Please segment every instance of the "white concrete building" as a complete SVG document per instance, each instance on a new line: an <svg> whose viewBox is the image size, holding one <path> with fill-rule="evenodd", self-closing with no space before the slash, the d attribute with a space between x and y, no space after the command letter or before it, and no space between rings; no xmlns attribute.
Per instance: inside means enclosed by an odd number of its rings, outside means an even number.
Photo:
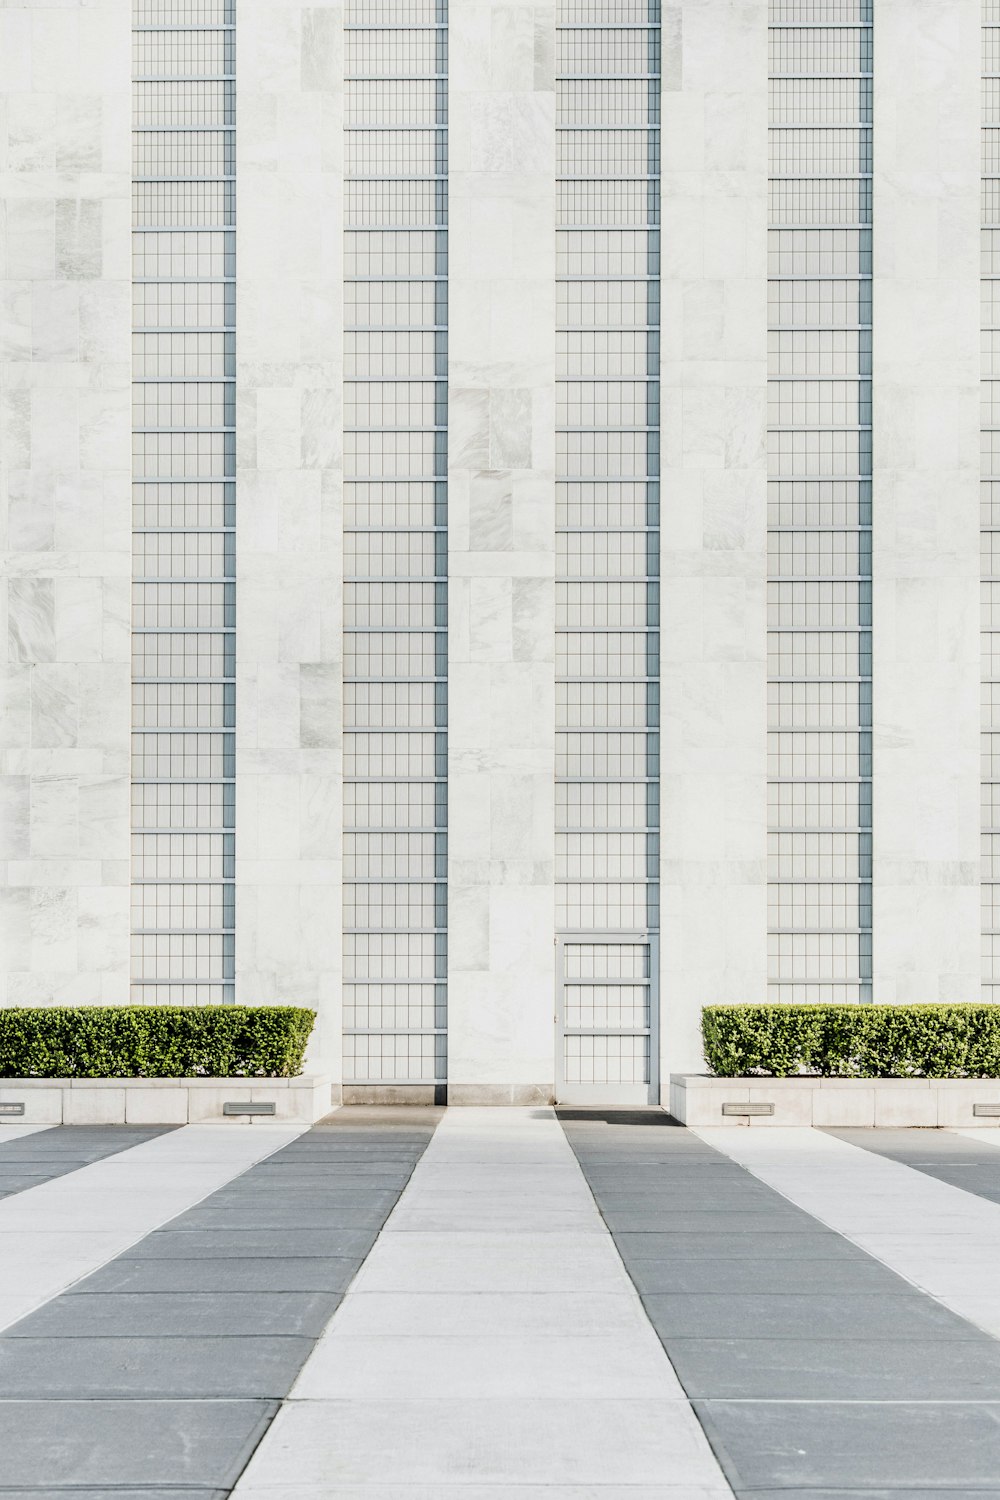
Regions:
<svg viewBox="0 0 1000 1500"><path fill-rule="evenodd" d="M668 1072L699 1067L698 1012L708 1002L994 999L1000 982L1000 772L991 731L1000 725L1000 566L992 562L1000 516L1000 181L1000 0L670 0L495 0L30 0L1 7L0 454L5 553L0 808L1 1004L303 1002L320 1012L314 1057L350 1094L491 1102L659 1100Z"/></svg>

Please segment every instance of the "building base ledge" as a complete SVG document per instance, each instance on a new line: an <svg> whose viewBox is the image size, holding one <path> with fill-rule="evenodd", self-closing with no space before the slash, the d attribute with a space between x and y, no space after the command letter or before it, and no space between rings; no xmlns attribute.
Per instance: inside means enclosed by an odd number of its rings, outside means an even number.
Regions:
<svg viewBox="0 0 1000 1500"><path fill-rule="evenodd" d="M669 1113L682 1124L704 1128L738 1125L769 1127L809 1126L839 1128L963 1128L1000 1126L1000 1079L859 1079L799 1076L782 1078L754 1077L721 1078L702 1074L671 1074Z"/></svg>
<svg viewBox="0 0 1000 1500"><path fill-rule="evenodd" d="M286 1078L213 1077L168 1079L140 1078L70 1079L44 1078L0 1079L0 1122L59 1125L128 1124L141 1125L179 1125L225 1120L226 1124L279 1122L312 1124L327 1115L339 1100L340 1088L325 1075L312 1074Z"/></svg>

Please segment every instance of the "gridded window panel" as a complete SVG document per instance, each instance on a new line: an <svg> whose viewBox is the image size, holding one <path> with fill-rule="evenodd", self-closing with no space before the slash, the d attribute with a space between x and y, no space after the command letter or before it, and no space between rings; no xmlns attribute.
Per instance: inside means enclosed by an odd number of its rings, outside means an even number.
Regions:
<svg viewBox="0 0 1000 1500"><path fill-rule="evenodd" d="M206 182L191 180L162 182L134 182L132 195L134 227L207 226L220 227L233 225L235 196L233 182Z"/></svg>
<svg viewBox="0 0 1000 1500"><path fill-rule="evenodd" d="M133 35L133 74L136 79L182 77L205 78L233 74L234 36L232 30L202 30L135 31Z"/></svg>
<svg viewBox="0 0 1000 1500"><path fill-rule="evenodd" d="M657 232L635 231L563 231L557 233L557 274L562 275L651 275L659 269L659 236Z"/></svg>
<svg viewBox="0 0 1000 1500"><path fill-rule="evenodd" d="M219 277L232 275L234 270L232 237L223 231L164 231L156 233L133 233L133 274L137 277Z"/></svg>
<svg viewBox="0 0 1000 1500"><path fill-rule="evenodd" d="M566 1026L575 1029L593 1027L613 1029L622 1028L645 1028L650 1024L649 989L647 985L603 984L566 984L564 1002L564 1018Z"/></svg>
<svg viewBox="0 0 1000 1500"><path fill-rule="evenodd" d="M658 86L642 79L587 79L563 78L556 81L557 126L583 125L598 126L610 124L641 125L658 120Z"/></svg>
<svg viewBox="0 0 1000 1500"><path fill-rule="evenodd" d="M199 483L171 484L143 483L133 485L133 525L137 527L232 527L234 519L234 484L203 482Z"/></svg>
<svg viewBox="0 0 1000 1500"><path fill-rule="evenodd" d="M230 536L224 533L197 532L137 532L133 539L133 573L135 578L195 577L216 578L233 575L235 558Z"/></svg>
<svg viewBox="0 0 1000 1500"><path fill-rule="evenodd" d="M446 662L447 321L446 150L446 32L423 0L378 0L378 22L365 10L347 36L347 129L345 344L345 740L345 972L352 981L345 1006L344 1076L358 1082L433 1082L445 1077L444 1037L404 1035L409 1026L444 1032L446 1009L444 930L446 922Z"/></svg>
<svg viewBox="0 0 1000 1500"><path fill-rule="evenodd" d="M560 382L557 406L557 425L569 427L604 426L646 426L651 415L658 418L658 384L650 381L564 381Z"/></svg>
<svg viewBox="0 0 1000 1500"><path fill-rule="evenodd" d="M235 120L235 91L233 82L190 80L138 82L133 85L133 119L136 127L201 125L210 126L232 125ZM199 5L201 0L191 0Z"/></svg>
<svg viewBox="0 0 1000 1500"><path fill-rule="evenodd" d="M390 829L431 829L444 826L446 812L445 787L431 784L365 783L345 786L345 828Z"/></svg>
<svg viewBox="0 0 1000 1500"><path fill-rule="evenodd" d="M774 830L815 829L856 830L864 819L864 794L867 789L859 784L837 783L772 783L768 789L769 823Z"/></svg>
<svg viewBox="0 0 1000 1500"><path fill-rule="evenodd" d="M445 889L442 881L441 885L412 883L344 884L344 924L346 929L372 930L391 929L426 931L445 926L446 916Z"/></svg>
<svg viewBox="0 0 1000 1500"><path fill-rule="evenodd" d="M348 77L379 76L401 78L433 76L446 70L446 35L445 31L396 29L370 30L362 28L357 30L348 29L345 34L345 69Z"/></svg>
<svg viewBox="0 0 1000 1500"><path fill-rule="evenodd" d="M209 130L136 130L133 136L133 173L136 177L231 176L235 169L235 131L220 128Z"/></svg>
<svg viewBox="0 0 1000 1500"><path fill-rule="evenodd" d="M652 957L650 944L611 941L589 942L567 941L564 946L563 966L566 977L571 980L593 980L616 979L622 982L649 980L652 974Z"/></svg>
<svg viewBox="0 0 1000 1500"><path fill-rule="evenodd" d="M345 875L352 879L436 879L445 875L446 835L439 833L368 832L348 834L345 839Z"/></svg>
<svg viewBox="0 0 1000 1500"><path fill-rule="evenodd" d="M574 879L596 879L628 881L642 881L652 874L655 879L655 861L658 854L656 835L628 833L563 833L556 836L557 878L561 880Z"/></svg>
<svg viewBox="0 0 1000 1500"><path fill-rule="evenodd" d="M407 79L377 80L347 80L344 87L345 107L345 121L348 126L369 125L427 125L444 124L446 120L446 96L442 81Z"/></svg>
<svg viewBox="0 0 1000 1500"><path fill-rule="evenodd" d="M387 176L432 176L447 171L447 136L445 131L432 129L376 130L352 129L345 136L345 170L348 177Z"/></svg>
<svg viewBox="0 0 1000 1500"><path fill-rule="evenodd" d="M770 527L870 527L870 480L799 480L795 481L769 481L768 486L768 521Z"/></svg>
<svg viewBox="0 0 1000 1500"><path fill-rule="evenodd" d="M591 683L573 683L559 682L556 689L557 728L602 728L625 729L644 728L658 720L658 694L652 684L621 682Z"/></svg>
<svg viewBox="0 0 1000 1500"><path fill-rule="evenodd" d="M658 73L659 67L659 30L652 28L648 29L610 28L582 28L558 31L556 38L556 72L565 75L596 75L619 74L639 77Z"/></svg>
<svg viewBox="0 0 1000 1500"><path fill-rule="evenodd" d="M653 644L646 632L594 632L566 630L558 633L556 643L556 677L573 678L617 677L640 678L658 675L658 668L652 659Z"/></svg>
<svg viewBox="0 0 1000 1500"><path fill-rule="evenodd" d="M770 991L773 998L795 1003L811 998L871 998L871 684L871 491L871 184L871 15L853 13L855 0L771 0L771 169L769 253L769 526L769 578L769 732Z"/></svg>
<svg viewBox="0 0 1000 1500"><path fill-rule="evenodd" d="M344 200L345 224L350 227L400 226L431 227L445 223L447 195L445 182L428 180L391 182L371 180L366 182L350 181L345 183Z"/></svg>
<svg viewBox="0 0 1000 1500"><path fill-rule="evenodd" d="M819 426L842 427L853 424L871 425L871 384L867 381L793 380L785 379L769 381L769 422L775 426Z"/></svg>
<svg viewBox="0 0 1000 1500"><path fill-rule="evenodd" d="M771 329L768 335L768 373L772 376L820 377L870 375L870 333L861 330L819 329L780 331Z"/></svg>
<svg viewBox="0 0 1000 1500"><path fill-rule="evenodd" d="M156 933L133 934L132 944L133 982L187 982L206 986L233 980L233 939L227 934Z"/></svg>
<svg viewBox="0 0 1000 1500"><path fill-rule="evenodd" d="M235 751L234 736L223 733L186 732L177 733L145 733L133 735L132 748L133 775L140 779L232 778L235 773Z"/></svg>
<svg viewBox="0 0 1000 1500"><path fill-rule="evenodd" d="M643 226L659 223L658 208L647 181L641 180L566 180L556 183L557 226L577 226L585 224L616 226Z"/></svg>
<svg viewBox="0 0 1000 1500"><path fill-rule="evenodd" d="M444 1036L384 1033L380 1035L347 1034L344 1039L344 1081L357 1082L415 1082L441 1080L446 1076L446 1040Z"/></svg>
<svg viewBox="0 0 1000 1500"><path fill-rule="evenodd" d="M430 332L407 331L348 331L345 336L345 376L360 377L430 378L444 373L442 337ZM439 346L441 350L441 367L437 368Z"/></svg>
<svg viewBox="0 0 1000 1500"><path fill-rule="evenodd" d="M133 363L133 378L138 381L159 378L166 380L197 378L216 380L235 377L235 341L232 332L184 332L134 333L132 341ZM145 241L158 240L162 236L142 236Z"/></svg>
<svg viewBox="0 0 1000 1500"><path fill-rule="evenodd" d="M344 725L354 730L366 728L433 728L445 720L445 705L441 686L429 683L348 683L344 690Z"/></svg>
<svg viewBox="0 0 1000 1500"><path fill-rule="evenodd" d="M581 378L655 375L658 365L658 334L644 331L556 331L556 375L561 379L571 376Z"/></svg>
<svg viewBox="0 0 1000 1500"><path fill-rule="evenodd" d="M133 421L136 428L221 428L234 426L235 417L235 388L230 382L221 381L156 383L149 381L133 384Z"/></svg>
<svg viewBox="0 0 1000 1500"><path fill-rule="evenodd" d="M558 527L580 527L585 526L611 529L623 526L655 527L658 519L658 498L653 487L644 482L593 481L589 482L558 482L556 486L556 518Z"/></svg>
<svg viewBox="0 0 1000 1500"><path fill-rule="evenodd" d="M346 384L344 395L345 406L344 413L345 426L349 428L414 427L434 427L445 413L446 388L442 383L409 381L405 382L381 382L369 381Z"/></svg>
<svg viewBox="0 0 1000 1500"><path fill-rule="evenodd" d="M220 729L232 727L234 700L232 686L219 683L175 683L137 684L132 689L133 728L199 728Z"/></svg>
<svg viewBox="0 0 1000 1500"><path fill-rule="evenodd" d="M772 125L814 123L824 125L870 123L872 116L870 85L859 78L786 78L771 78L769 86L770 118Z"/></svg>
<svg viewBox="0 0 1000 1500"><path fill-rule="evenodd" d="M179 832L170 834L152 833L132 834L133 878L145 880L218 880L232 875L233 853L233 838L232 834Z"/></svg>
<svg viewBox="0 0 1000 1500"><path fill-rule="evenodd" d="M564 1038L564 1077L568 1083L639 1083L647 1081L649 1076L649 1038L644 1036L591 1036L570 1034Z"/></svg>
<svg viewBox="0 0 1000 1500"><path fill-rule="evenodd" d="M800 30L784 26L772 26L769 31L769 72L776 77L786 74L861 74L871 71L871 31L866 27L835 28L811 27Z"/></svg>
<svg viewBox="0 0 1000 1500"><path fill-rule="evenodd" d="M443 985L408 983L398 984L373 982L368 984L355 984L344 986L344 1024L348 1029L379 1030L413 1029L428 1030L445 1027L446 1021Z"/></svg>
<svg viewBox="0 0 1000 1500"><path fill-rule="evenodd" d="M644 830L649 826L655 826L658 813L658 788L646 784L586 783L564 783L556 786L556 815L557 829L587 829Z"/></svg>
<svg viewBox="0 0 1000 1500"><path fill-rule="evenodd" d="M866 224L871 222L871 180L846 178L839 180L772 180L769 189L769 214L772 224L843 225Z"/></svg>
<svg viewBox="0 0 1000 1500"><path fill-rule="evenodd" d="M568 932L606 932L645 931L659 926L658 889L653 883L600 882L594 881L588 883L560 882L556 888L556 920L558 929Z"/></svg>
<svg viewBox="0 0 1000 1500"><path fill-rule="evenodd" d="M768 722L772 728L800 728L804 729L837 728L861 723L862 701L859 683L837 682L771 682L768 687Z"/></svg>
<svg viewBox="0 0 1000 1500"><path fill-rule="evenodd" d="M132 788L132 828L144 830L165 829L221 829L234 827L234 802L232 785L184 782L177 784L135 784Z"/></svg>
<svg viewBox="0 0 1000 1500"><path fill-rule="evenodd" d="M609 175L624 177L644 177L659 171L659 131L623 129L619 127L613 130L590 129L564 130L560 132L557 144L557 173L568 177L585 176L605 177Z"/></svg>

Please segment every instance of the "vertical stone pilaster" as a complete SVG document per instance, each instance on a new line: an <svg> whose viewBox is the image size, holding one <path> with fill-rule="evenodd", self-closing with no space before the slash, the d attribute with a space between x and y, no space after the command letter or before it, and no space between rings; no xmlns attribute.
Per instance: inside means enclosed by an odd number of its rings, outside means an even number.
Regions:
<svg viewBox="0 0 1000 1500"><path fill-rule="evenodd" d="M0 265L0 509L3 514L5 640L0 670L0 1004L117 1003L127 1002L129 973L130 533L130 0L52 5L40 2L0 9L0 68L5 156L0 167L5 216Z"/></svg>
<svg viewBox="0 0 1000 1500"><path fill-rule="evenodd" d="M341 912L342 442L343 17L341 4L250 5L239 11L237 117L237 625L236 980L238 1001L300 1003L319 1010L312 1059L340 1079Z"/></svg>
<svg viewBox="0 0 1000 1500"><path fill-rule="evenodd" d="M661 1074L701 1068L700 1011L704 1004L764 1000L766 993L766 494L767 0L684 0L664 11L663 71L662 552L662 834Z"/></svg>
<svg viewBox="0 0 1000 1500"><path fill-rule="evenodd" d="M929 0L877 0L874 9L873 546L873 998L887 1003L978 999L980 981L979 844L978 464L980 143L980 0L955 0L944 9Z"/></svg>
<svg viewBox="0 0 1000 1500"><path fill-rule="evenodd" d="M554 643L555 291L554 8L551 0L504 5L495 0L454 0L450 14L449 671L449 1098L507 1101L550 1092L554 1075Z"/></svg>

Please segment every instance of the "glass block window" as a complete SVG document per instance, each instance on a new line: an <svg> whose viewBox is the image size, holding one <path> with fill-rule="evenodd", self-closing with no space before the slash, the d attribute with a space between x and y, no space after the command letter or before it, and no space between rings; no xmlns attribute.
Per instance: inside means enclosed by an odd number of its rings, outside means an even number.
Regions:
<svg viewBox="0 0 1000 1500"><path fill-rule="evenodd" d="M346 26L345 430L344 1009L344 1080L348 1083L444 1084L447 1074L447 252L447 0L379 0L375 6L350 6Z"/></svg>
<svg viewBox="0 0 1000 1500"><path fill-rule="evenodd" d="M133 107L133 418L132 999L149 1004L231 1003L234 999L235 647L235 37L233 0L135 0Z"/></svg>
<svg viewBox="0 0 1000 1500"><path fill-rule="evenodd" d="M994 603L1000 596L1000 191L1000 31L995 4L983 4L983 30L982 173L982 410L981 523L982 557L982 847L983 1000L1000 1002L1000 859L995 851L1000 847L1000 757L993 752L1000 726L1000 614Z"/></svg>
<svg viewBox="0 0 1000 1500"><path fill-rule="evenodd" d="M770 0L769 421L769 741L769 999L782 1002L871 1000L871 865L871 544L872 0Z"/></svg>
<svg viewBox="0 0 1000 1500"><path fill-rule="evenodd" d="M657 0L614 6L559 0L557 7L557 525L556 640L557 923L561 961L561 1073L566 1084L648 1085L656 1024L655 936L659 927L659 594L660 32Z"/></svg>

